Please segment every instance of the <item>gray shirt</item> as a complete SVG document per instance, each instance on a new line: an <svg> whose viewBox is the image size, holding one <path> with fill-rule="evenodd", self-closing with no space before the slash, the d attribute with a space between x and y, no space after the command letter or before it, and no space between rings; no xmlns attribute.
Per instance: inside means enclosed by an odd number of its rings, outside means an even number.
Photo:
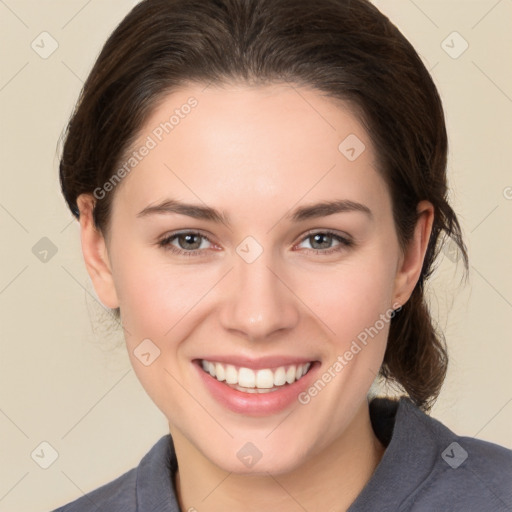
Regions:
<svg viewBox="0 0 512 512"><path fill-rule="evenodd" d="M512 511L512 451L498 445L469 437L459 437L438 421L425 414L406 398L396 401L377 397L370 402L370 416L375 434L386 447L385 453L371 478L347 512L406 512L499 512ZM178 467L171 436L167 434L161 438L142 459L139 465L110 482L53 512L180 512L173 486L173 475Z"/></svg>

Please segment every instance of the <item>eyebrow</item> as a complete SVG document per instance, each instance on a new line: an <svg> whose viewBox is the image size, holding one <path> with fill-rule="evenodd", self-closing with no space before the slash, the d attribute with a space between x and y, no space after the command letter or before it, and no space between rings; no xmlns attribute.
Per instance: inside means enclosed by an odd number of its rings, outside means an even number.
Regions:
<svg viewBox="0 0 512 512"><path fill-rule="evenodd" d="M179 214L198 219L212 221L218 223L222 223L229 226L230 224L229 216L223 212L207 206L185 203L172 199L166 199L160 203L148 206L138 213L136 217L144 217L155 214ZM325 201L300 207L289 213L284 216L285 219L294 222L298 222L314 218L318 218L344 212L360 212L365 214L371 219L373 219L373 213L366 205L349 200L337 200L333 201Z"/></svg>

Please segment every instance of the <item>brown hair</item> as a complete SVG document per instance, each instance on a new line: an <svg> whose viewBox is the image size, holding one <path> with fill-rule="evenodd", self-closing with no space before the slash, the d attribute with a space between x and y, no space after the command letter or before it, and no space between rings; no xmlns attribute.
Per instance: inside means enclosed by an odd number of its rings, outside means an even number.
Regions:
<svg viewBox="0 0 512 512"><path fill-rule="evenodd" d="M388 184L393 204L394 221L401 247L406 248L417 219L416 207L419 201L428 199L435 207L435 219L421 275L410 299L393 318L381 373L387 380L400 384L419 407L428 410L439 393L447 368L447 355L443 335L434 328L424 296L424 281L429 277L445 236L450 237L459 249L467 271L468 259L457 217L448 202L446 173L447 155L447 137L441 100L431 77L415 50L395 26L367 0L145 0L133 8L106 42L84 86L66 132L60 165L60 178L63 194L73 214L78 218L77 198L80 193L91 193L110 179L144 123L163 97L180 86L191 82L220 84L240 81L248 85L286 82L308 86L356 106L379 157L380 171ZM95 226L106 235L113 192L95 202L94 218Z"/></svg>

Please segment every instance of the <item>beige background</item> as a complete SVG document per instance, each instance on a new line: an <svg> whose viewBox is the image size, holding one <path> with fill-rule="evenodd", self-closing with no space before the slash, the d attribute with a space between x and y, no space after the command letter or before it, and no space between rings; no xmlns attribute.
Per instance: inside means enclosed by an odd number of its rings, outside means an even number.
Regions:
<svg viewBox="0 0 512 512"><path fill-rule="evenodd" d="M59 191L56 144L91 65L107 36L136 2L125 0L0 0L2 63L0 70L1 146L0 223L2 231L0 285L1 350L0 360L0 511L49 511L110 480L134 466L167 429L166 419L148 398L131 369L120 332L116 332L96 300L81 257L78 226L66 208ZM512 347L510 331L512 312L512 178L511 165L512 75L510 65L512 42L512 0L380 0L375 2L398 26L418 50L437 82L445 105L451 146L449 172L453 201L460 218L470 251L471 264L470 285L459 288L457 271L452 252L445 255L433 282L432 306L449 344L451 363L446 385L432 414L460 434L492 441L512 448ZM31 458L31 452L40 453L43 440L51 444L59 457L45 470ZM33 253L49 241L38 242L46 236L58 251L44 263ZM51 50L50 36L39 36L46 30L59 46L46 60L31 48L34 39L39 52ZM470 45L464 53L453 59L464 47L464 39ZM51 450L43 445L46 458Z"/></svg>

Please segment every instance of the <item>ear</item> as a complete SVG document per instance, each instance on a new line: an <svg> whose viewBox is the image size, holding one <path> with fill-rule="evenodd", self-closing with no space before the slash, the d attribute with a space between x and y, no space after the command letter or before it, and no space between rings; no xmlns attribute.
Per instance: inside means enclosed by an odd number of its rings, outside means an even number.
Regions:
<svg viewBox="0 0 512 512"><path fill-rule="evenodd" d="M109 308L114 309L118 307L119 303L115 287L105 239L102 233L95 227L93 219L94 198L89 194L80 194L77 199L77 203L80 213L79 218L81 233L81 239L82 251L86 267L97 295L103 305Z"/></svg>
<svg viewBox="0 0 512 512"><path fill-rule="evenodd" d="M399 263L395 280L394 296L394 300L393 304L397 303L401 305L405 304L409 299L417 283L420 276L431 233L434 217L434 206L428 201L421 201L417 206L418 217L413 236L403 254Z"/></svg>

